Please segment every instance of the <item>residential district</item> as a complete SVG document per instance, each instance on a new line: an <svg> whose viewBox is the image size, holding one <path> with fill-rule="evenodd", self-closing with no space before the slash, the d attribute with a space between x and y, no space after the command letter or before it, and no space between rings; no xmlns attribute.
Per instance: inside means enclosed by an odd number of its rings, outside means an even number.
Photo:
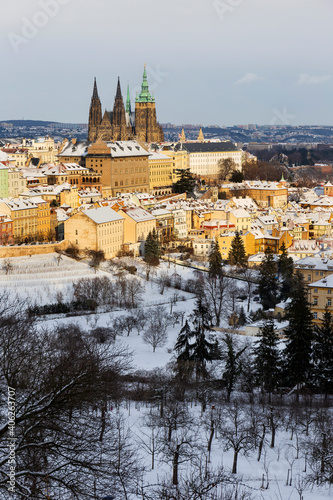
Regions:
<svg viewBox="0 0 333 500"><path fill-rule="evenodd" d="M183 129L177 142L165 141L163 130L157 121L155 99L149 90L146 69L144 69L141 91L135 99L135 110L132 112L129 88L124 103L119 78L117 85L113 111L103 113L95 79L89 111L88 141L79 141L74 138L58 142L49 136L32 139L23 138L20 144L8 143L0 148L0 258L55 252L72 246L83 252L87 249L103 251L106 258L111 259L119 255L143 255L146 238L154 229L164 251L180 250L202 260L207 259L216 241L223 259L228 260L231 244L237 233L242 238L250 267L259 265L267 249L279 255L282 244L303 274L311 292L312 311L315 319L321 319L327 303L326 296L333 288L333 184L326 182L312 188L293 187L281 176L280 181L245 180L244 175L236 182L228 181L243 170L244 163L256 163L258 158L229 141L206 139L201 129L196 140L187 140ZM193 179L193 189L183 191L175 188L184 177ZM221 178L221 169L229 164L233 170Z"/></svg>

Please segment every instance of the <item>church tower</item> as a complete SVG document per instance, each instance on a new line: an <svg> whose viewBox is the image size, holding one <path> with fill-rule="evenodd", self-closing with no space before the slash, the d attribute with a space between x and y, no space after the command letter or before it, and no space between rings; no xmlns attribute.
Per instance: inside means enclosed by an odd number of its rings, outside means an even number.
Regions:
<svg viewBox="0 0 333 500"><path fill-rule="evenodd" d="M114 104L112 116L112 141L122 141L128 139L128 134L126 128L126 122L125 109L121 91L120 80L118 76L117 90Z"/></svg>
<svg viewBox="0 0 333 500"><path fill-rule="evenodd" d="M95 77L94 82L93 93L92 97L89 111L88 134L88 141L96 141L98 134L98 129L101 123L102 119L102 115L101 102L98 95L96 79Z"/></svg>
<svg viewBox="0 0 333 500"><path fill-rule="evenodd" d="M156 115L155 100L154 96L151 96L148 85L146 69L146 64L144 67L143 80L140 94L136 97L135 108L135 132L139 141L144 142L163 142L164 140L163 128L158 124Z"/></svg>

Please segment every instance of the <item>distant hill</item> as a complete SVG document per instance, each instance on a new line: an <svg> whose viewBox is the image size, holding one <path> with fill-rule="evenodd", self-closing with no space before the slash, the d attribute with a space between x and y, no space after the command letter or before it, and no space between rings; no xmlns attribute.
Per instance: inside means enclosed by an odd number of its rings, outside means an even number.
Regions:
<svg viewBox="0 0 333 500"><path fill-rule="evenodd" d="M29 127L38 126L43 127L47 127L52 124L59 123L57 122L48 121L34 120L0 120L0 124L2 122L8 123L12 123L14 127L24 127L22 126Z"/></svg>

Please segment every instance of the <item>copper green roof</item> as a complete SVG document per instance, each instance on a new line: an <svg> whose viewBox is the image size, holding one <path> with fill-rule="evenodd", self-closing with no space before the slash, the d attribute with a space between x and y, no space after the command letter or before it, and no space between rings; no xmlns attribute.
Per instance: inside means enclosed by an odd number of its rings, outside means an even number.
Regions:
<svg viewBox="0 0 333 500"><path fill-rule="evenodd" d="M127 88L127 92L126 109L126 113L131 114L131 106L130 95L129 84L128 84Z"/></svg>
<svg viewBox="0 0 333 500"><path fill-rule="evenodd" d="M136 97L136 102L154 102L155 98L151 96L150 92L149 91L147 77L146 69L146 65L144 66L143 81L141 86L141 90L140 95Z"/></svg>

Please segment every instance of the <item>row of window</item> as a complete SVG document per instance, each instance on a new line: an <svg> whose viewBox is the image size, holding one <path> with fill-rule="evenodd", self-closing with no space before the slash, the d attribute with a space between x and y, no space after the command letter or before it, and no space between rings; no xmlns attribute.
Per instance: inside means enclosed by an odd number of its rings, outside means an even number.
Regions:
<svg viewBox="0 0 333 500"><path fill-rule="evenodd" d="M138 178L136 179L131 179L131 185L137 184L135 185L145 184L146 182L146 178ZM122 186L124 185L124 181L122 180L120 180L119 183L120 186ZM126 186L129 185L129 179L127 179L126 178L125 183ZM118 181L115 181L115 187L118 187Z"/></svg>

